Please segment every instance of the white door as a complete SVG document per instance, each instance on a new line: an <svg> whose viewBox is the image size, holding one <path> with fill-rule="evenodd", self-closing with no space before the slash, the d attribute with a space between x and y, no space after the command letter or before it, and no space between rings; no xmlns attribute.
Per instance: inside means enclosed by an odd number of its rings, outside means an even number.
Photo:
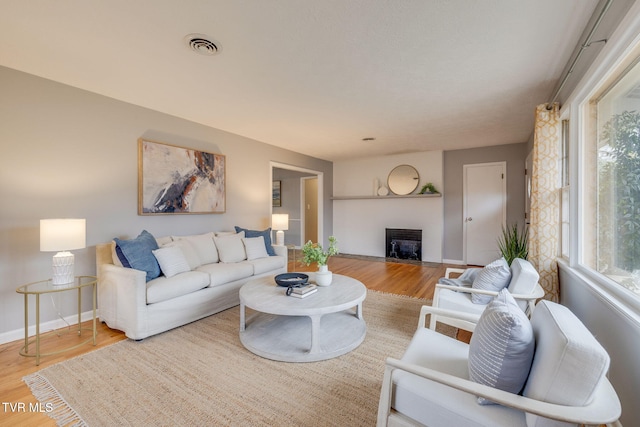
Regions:
<svg viewBox="0 0 640 427"><path fill-rule="evenodd" d="M465 262L470 265L478 265L483 266L500 257L497 241L502 232L502 228L506 221L506 162L463 165L464 180L463 187L463 218Z"/></svg>

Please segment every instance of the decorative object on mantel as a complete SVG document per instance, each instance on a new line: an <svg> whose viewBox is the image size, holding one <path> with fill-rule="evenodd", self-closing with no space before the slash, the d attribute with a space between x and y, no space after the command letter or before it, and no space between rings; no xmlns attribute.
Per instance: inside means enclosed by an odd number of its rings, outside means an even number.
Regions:
<svg viewBox="0 0 640 427"><path fill-rule="evenodd" d="M431 182L424 184L419 193L420 194L439 194L434 185Z"/></svg>
<svg viewBox="0 0 640 427"><path fill-rule="evenodd" d="M399 165L392 170L388 175L387 184L390 191L397 195L407 195L412 193L417 188L419 181L419 175L417 170L413 166L407 165Z"/></svg>
<svg viewBox="0 0 640 427"><path fill-rule="evenodd" d="M173 214L195 214L224 213L226 209L225 170L225 156L151 141L140 138L138 142L139 155L138 186L139 190L138 201L138 215Z"/></svg>
<svg viewBox="0 0 640 427"><path fill-rule="evenodd" d="M389 192L388 188L384 186L380 186L378 189L377 195L380 196L387 196Z"/></svg>
<svg viewBox="0 0 640 427"><path fill-rule="evenodd" d="M327 251L323 250L322 246L317 243L313 243L309 240L302 248L303 256L302 262L306 264L307 266L315 262L318 266L318 270L316 273L316 284L320 286L330 286L332 279L332 274L328 269L327 263L330 257L339 253L337 246L337 240L335 236L329 236L329 247Z"/></svg>

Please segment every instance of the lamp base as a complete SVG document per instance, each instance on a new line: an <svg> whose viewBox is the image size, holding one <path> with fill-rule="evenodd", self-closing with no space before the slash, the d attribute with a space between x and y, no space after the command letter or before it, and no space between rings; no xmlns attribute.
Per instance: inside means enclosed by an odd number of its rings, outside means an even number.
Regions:
<svg viewBox="0 0 640 427"><path fill-rule="evenodd" d="M52 271L52 284L55 285L67 284L74 281L74 255L70 252L65 251L59 252L53 256Z"/></svg>
<svg viewBox="0 0 640 427"><path fill-rule="evenodd" d="M284 231L280 230L279 229L276 233L276 242L275 244L279 246L283 246L284 244Z"/></svg>

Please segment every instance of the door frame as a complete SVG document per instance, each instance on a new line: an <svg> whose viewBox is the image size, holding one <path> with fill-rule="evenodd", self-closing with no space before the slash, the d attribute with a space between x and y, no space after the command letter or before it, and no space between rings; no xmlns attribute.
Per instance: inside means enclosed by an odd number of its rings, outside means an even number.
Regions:
<svg viewBox="0 0 640 427"><path fill-rule="evenodd" d="M503 202L502 217L502 223L504 227L507 219L507 161L500 161L498 162L491 162L468 164L463 164L463 207L462 211L463 217L463 261L466 265L468 263L467 250L467 222L468 215L467 208L468 210L467 201L467 177L468 169L476 167L497 166L501 166L504 175L504 179L502 179L502 198Z"/></svg>
<svg viewBox="0 0 640 427"><path fill-rule="evenodd" d="M312 174L317 176L318 182L318 199L317 203L318 213L317 211L318 219L318 242L324 242L324 234L323 230L324 218L324 200L323 196L324 192L324 172L297 166L274 161L270 161L270 167L269 171L270 179L268 184L269 186L269 194L271 194L271 187L273 179L273 168L277 168ZM301 229L304 229L304 210L301 213ZM271 197L269 203L270 215L273 214L273 207L271 203ZM305 242L301 242L302 245Z"/></svg>

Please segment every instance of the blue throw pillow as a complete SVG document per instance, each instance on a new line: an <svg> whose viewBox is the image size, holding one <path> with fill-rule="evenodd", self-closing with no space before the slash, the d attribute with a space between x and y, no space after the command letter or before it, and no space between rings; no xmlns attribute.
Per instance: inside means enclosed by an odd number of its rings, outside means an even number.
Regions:
<svg viewBox="0 0 640 427"><path fill-rule="evenodd" d="M267 252L270 256L276 256L275 251L272 246L271 235L271 228L261 231L254 230L250 230L235 226L235 229L237 233L244 231L245 233L245 237L248 238L258 237L262 236L264 239L265 245Z"/></svg>
<svg viewBox="0 0 640 427"><path fill-rule="evenodd" d="M123 266L147 272L146 273L146 281L149 281L160 276L161 272L159 265L152 251L159 248L155 239L148 231L144 230L135 239L127 240L123 240L118 238L114 238L116 245L116 252L123 265Z"/></svg>

